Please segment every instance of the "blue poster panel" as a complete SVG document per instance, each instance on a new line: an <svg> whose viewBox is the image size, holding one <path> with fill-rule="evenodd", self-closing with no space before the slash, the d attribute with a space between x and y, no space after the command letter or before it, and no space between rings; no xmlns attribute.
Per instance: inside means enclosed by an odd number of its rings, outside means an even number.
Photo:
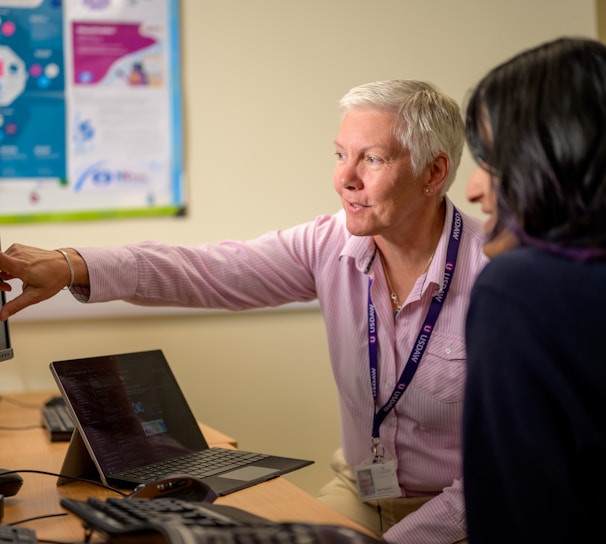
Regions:
<svg viewBox="0 0 606 544"><path fill-rule="evenodd" d="M178 0L0 0L0 223L89 219L143 215L179 215L184 213L180 63L179 48L179 13Z"/></svg>

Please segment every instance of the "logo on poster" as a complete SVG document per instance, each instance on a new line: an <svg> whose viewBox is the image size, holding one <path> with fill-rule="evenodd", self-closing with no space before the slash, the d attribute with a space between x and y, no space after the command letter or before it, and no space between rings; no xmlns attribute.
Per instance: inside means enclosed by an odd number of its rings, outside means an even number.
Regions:
<svg viewBox="0 0 606 544"><path fill-rule="evenodd" d="M148 176L144 173L131 170L126 168L118 169L112 169L104 166L106 161L101 161L90 166L78 177L74 187L74 193L82 190L85 185L91 185L95 188L107 188L110 186L140 185L138 186L146 185L149 181Z"/></svg>

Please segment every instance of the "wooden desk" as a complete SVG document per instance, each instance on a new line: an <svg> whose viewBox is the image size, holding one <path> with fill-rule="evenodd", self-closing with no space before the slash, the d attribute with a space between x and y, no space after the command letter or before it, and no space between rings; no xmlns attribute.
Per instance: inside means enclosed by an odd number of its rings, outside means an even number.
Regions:
<svg viewBox="0 0 606 544"><path fill-rule="evenodd" d="M45 401L57 392L32 392L0 395L0 468L20 471L25 484L16 496L4 498L4 524L40 516L65 513L59 502L61 496L83 500L90 496L105 497L117 495L113 492L88 483L78 482L56 487L56 476L24 472L28 469L59 473L67 447L67 442L50 442L47 432L41 425L40 408ZM338 524L364 530L358 525L328 507L284 478L277 478L272 480L217 499L217 503L235 506L275 521L295 521ZM21 525L35 530L39 540L70 541L82 541L84 533L79 519L70 514L66 516L33 520ZM238 445L235 439L205 425L201 426L210 446L234 447ZM27 425L35 428L24 429Z"/></svg>

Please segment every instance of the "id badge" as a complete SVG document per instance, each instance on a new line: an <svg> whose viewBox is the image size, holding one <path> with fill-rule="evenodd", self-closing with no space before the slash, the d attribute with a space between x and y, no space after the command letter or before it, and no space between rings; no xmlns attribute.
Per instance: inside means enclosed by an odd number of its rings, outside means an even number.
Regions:
<svg viewBox="0 0 606 544"><path fill-rule="evenodd" d="M358 486L358 496L361 501L401 497L401 492L398 481L396 471L396 466L394 460L381 460L383 461L369 463L360 465L355 468L355 474Z"/></svg>

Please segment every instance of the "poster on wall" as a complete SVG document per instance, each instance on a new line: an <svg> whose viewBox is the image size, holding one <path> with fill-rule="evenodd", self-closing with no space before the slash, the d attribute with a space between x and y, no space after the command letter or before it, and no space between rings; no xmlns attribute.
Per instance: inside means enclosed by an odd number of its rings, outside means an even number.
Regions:
<svg viewBox="0 0 606 544"><path fill-rule="evenodd" d="M183 215L185 208L184 192L178 0L0 0L0 223L93 219L132 216Z"/></svg>

